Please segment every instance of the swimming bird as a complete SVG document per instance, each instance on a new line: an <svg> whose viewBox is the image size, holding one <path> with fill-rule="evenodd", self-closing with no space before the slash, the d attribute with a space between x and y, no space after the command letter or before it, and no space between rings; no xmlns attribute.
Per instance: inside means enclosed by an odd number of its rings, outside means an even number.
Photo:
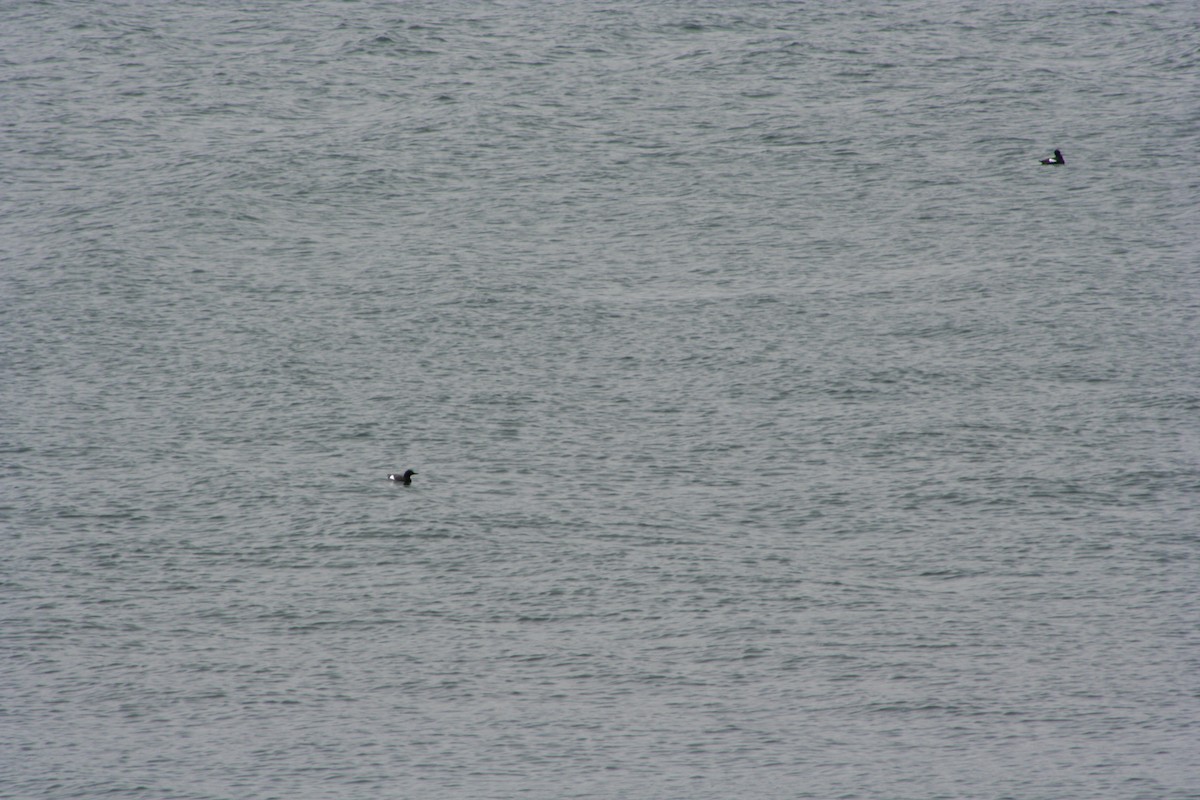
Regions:
<svg viewBox="0 0 1200 800"><path fill-rule="evenodd" d="M1043 165L1064 165L1065 161L1060 150L1056 149L1054 152L1054 157L1043 159L1039 162Z"/></svg>
<svg viewBox="0 0 1200 800"><path fill-rule="evenodd" d="M406 486L411 485L412 481L412 476L418 474L411 470L406 470L402 475L393 473L388 475L388 480L399 483Z"/></svg>

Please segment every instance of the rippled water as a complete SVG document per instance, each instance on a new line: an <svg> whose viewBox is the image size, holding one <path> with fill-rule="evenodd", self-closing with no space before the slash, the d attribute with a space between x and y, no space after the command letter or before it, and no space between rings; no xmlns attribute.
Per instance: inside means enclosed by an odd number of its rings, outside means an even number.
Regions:
<svg viewBox="0 0 1200 800"><path fill-rule="evenodd" d="M82 3L50 0L0 11L0 204L3 646L0 795L24 798L1066 798L1199 797L1200 326L1198 23L1192 3L1079 4L577 2ZM410 488L384 478L407 467L419 472ZM1057 146L1067 165L1038 166Z"/></svg>

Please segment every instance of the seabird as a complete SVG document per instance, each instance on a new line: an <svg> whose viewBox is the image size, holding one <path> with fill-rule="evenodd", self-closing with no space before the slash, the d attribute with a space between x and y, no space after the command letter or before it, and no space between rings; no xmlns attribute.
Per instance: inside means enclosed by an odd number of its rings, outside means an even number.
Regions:
<svg viewBox="0 0 1200 800"><path fill-rule="evenodd" d="M411 477L417 473L411 470L406 470L402 475L393 473L388 475L388 479L391 481L400 483L406 486L411 485L412 482Z"/></svg>
<svg viewBox="0 0 1200 800"><path fill-rule="evenodd" d="M1039 162L1043 165L1064 165L1065 161L1060 150L1056 149L1054 152L1054 157L1043 159Z"/></svg>

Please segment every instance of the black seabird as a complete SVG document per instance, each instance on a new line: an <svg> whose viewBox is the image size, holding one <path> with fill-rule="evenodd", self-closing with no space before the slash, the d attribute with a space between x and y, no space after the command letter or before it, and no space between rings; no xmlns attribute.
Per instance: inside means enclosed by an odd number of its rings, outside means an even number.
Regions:
<svg viewBox="0 0 1200 800"><path fill-rule="evenodd" d="M411 470L407 470L401 475L393 473L388 475L388 480L400 483L406 486L411 484L412 482L411 477L417 473Z"/></svg>
<svg viewBox="0 0 1200 800"><path fill-rule="evenodd" d="M1054 157L1043 159L1039 162L1043 165L1064 165L1065 161L1060 150L1056 149L1054 152Z"/></svg>

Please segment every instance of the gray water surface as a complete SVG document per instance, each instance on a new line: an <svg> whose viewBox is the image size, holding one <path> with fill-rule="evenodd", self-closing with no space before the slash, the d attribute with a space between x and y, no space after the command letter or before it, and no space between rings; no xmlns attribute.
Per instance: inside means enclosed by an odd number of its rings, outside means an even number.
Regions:
<svg viewBox="0 0 1200 800"><path fill-rule="evenodd" d="M1200 269L1199 19L1193 3L1059 3L509 2L81 3L55 0L0 10L0 418L2 422L0 795L18 798L913 798L1200 798ZM385 480L406 467L419 472L410 488ZM1038 165L1060 147L1066 166Z"/></svg>

